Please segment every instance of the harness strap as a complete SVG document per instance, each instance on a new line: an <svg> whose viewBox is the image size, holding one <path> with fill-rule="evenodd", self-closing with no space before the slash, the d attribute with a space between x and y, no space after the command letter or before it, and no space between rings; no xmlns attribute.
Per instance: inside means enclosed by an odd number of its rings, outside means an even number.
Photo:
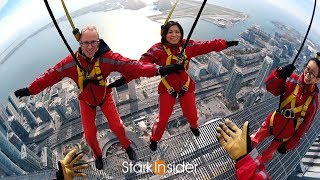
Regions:
<svg viewBox="0 0 320 180"><path fill-rule="evenodd" d="M294 120L296 121L295 132L299 129L300 125L303 123L306 112L313 98L313 96L312 95L308 97L308 98L304 104L298 107L295 107L296 97L298 93L299 89L299 85L297 84L294 90L291 94L291 95L286 98L281 104L281 109L282 109L288 104L291 102L291 109L294 114L300 112L301 112L299 117L296 119ZM270 134L273 134L273 125L274 117L277 112L275 110L271 117L269 125ZM280 142L285 142L289 140L292 136L291 137L283 139L276 139L278 137L275 137L275 139ZM282 132L278 133L281 134Z"/></svg>
<svg viewBox="0 0 320 180"><path fill-rule="evenodd" d="M168 56L166 61L166 65L170 65L171 64L171 60L173 59L177 61L179 64L179 58L171 53L170 49L165 47L164 45L163 47L165 50ZM161 80L163 84L166 88L169 94L173 93L175 91L171 85L167 82L166 77L168 76L163 76ZM191 79L190 81L190 77L188 74L188 79L184 85L182 89L185 91L187 91L189 87L190 83ZM186 72L186 66L187 68L188 61L185 61L184 64L184 68ZM182 48L183 47L179 47L180 52ZM182 63L181 61L180 63Z"/></svg>

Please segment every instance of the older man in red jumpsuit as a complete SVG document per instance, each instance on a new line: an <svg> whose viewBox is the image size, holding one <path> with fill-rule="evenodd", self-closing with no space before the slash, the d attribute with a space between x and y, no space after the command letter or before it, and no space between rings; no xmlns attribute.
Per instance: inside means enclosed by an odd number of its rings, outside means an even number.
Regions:
<svg viewBox="0 0 320 180"><path fill-rule="evenodd" d="M270 135L274 136L270 146L262 152L262 161L265 162L270 160L277 149L279 153L285 154L286 152L295 148L299 145L300 140L310 127L314 119L314 117L318 109L318 92L317 83L320 81L319 74L320 61L316 58L312 58L308 63L304 71L300 76L296 74L292 74L295 68L292 64L273 70L269 76L267 77L265 82L267 90L276 96L281 95L280 100L280 105L279 109L269 114L267 118L258 131L251 136L251 139L254 147Z"/></svg>
<svg viewBox="0 0 320 180"><path fill-rule="evenodd" d="M84 69L79 68L71 55L65 58L52 68L48 69L44 74L39 77L26 88L20 89L15 92L15 96L19 97L37 94L46 88L55 84L66 77L70 78L75 82L76 82L80 90L79 98L83 128L85 138L92 150L96 159L96 165L97 169L103 169L102 153L96 137L97 129L95 124L96 108L99 105L101 110L106 117L110 128L115 134L131 160L134 160L136 157L135 153L130 145L131 141L126 136L124 127L119 116L111 94L111 89L108 89L106 85L106 79L111 72L116 71L120 72L126 76L134 79L142 76L147 77L158 75L165 75L179 70L176 65L163 67L151 64L144 64L140 62L126 58L117 53L112 52L106 43L101 39L99 39L99 34L94 26L88 26L81 31L80 47L76 55L81 65Z"/></svg>

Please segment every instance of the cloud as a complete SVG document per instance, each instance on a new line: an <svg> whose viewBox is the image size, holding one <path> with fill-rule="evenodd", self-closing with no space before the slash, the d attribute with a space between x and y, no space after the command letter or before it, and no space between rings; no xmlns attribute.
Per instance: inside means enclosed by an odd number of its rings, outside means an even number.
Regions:
<svg viewBox="0 0 320 180"><path fill-rule="evenodd" d="M2 8L7 4L8 0L0 0L0 12Z"/></svg>
<svg viewBox="0 0 320 180"><path fill-rule="evenodd" d="M14 41L19 38L18 42L22 40L23 36L30 34L46 24L51 22L48 12L45 5L43 1L35 0L24 1L20 4L15 4L17 5L11 13L0 20L0 37L1 38L0 45L0 53ZM103 0L77 0L76 2L73 0L65 0L65 3L68 8L69 12L71 12L94 3L102 1ZM54 13L55 17L58 18L64 15L64 12L60 1L49 0L50 7ZM0 0L0 7L8 1Z"/></svg>
<svg viewBox="0 0 320 180"><path fill-rule="evenodd" d="M280 9L289 13L302 23L307 27L309 25L312 12L314 5L314 0L301 1L299 0L280 0L282 1L276 0L267 0L265 1L279 8ZM319 11L320 13L320 6L318 3L317 5L315 15L312 26L311 30L319 35L320 35L320 29L316 28L320 26L320 16Z"/></svg>

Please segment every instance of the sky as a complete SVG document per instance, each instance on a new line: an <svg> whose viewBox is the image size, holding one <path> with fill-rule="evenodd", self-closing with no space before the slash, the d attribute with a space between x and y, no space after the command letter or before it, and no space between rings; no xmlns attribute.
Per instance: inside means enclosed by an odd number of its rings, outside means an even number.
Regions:
<svg viewBox="0 0 320 180"><path fill-rule="evenodd" d="M1 37L0 46L0 54L13 42L23 35L29 35L33 31L35 31L44 25L51 21L46 8L44 2L39 0L0 0L0 39ZM312 13L314 0L264 0L267 2L272 4L285 11L287 11L297 18L308 24ZM69 11L71 12L78 9L103 0L76 0L77 3L74 4L75 0L65 0L66 5ZM56 17L56 18L60 17L64 15L63 9L60 1L56 0L48 0L49 3ZM320 4L317 5L317 10L314 22L313 27L320 27ZM320 28L312 28L317 29L320 37Z"/></svg>

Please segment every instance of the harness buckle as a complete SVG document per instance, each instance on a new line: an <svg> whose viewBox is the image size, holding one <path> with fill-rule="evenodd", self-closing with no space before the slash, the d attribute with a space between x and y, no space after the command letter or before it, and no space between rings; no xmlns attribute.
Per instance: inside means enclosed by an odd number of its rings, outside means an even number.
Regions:
<svg viewBox="0 0 320 180"><path fill-rule="evenodd" d="M167 90L169 94L171 94L175 91L174 90L171 86L171 88Z"/></svg>
<svg viewBox="0 0 320 180"><path fill-rule="evenodd" d="M183 91L187 92L188 91L188 87L184 85L182 88Z"/></svg>
<svg viewBox="0 0 320 180"><path fill-rule="evenodd" d="M295 118L295 114L292 109L284 109L280 110L280 115L281 113L284 117L289 119L290 118Z"/></svg>

